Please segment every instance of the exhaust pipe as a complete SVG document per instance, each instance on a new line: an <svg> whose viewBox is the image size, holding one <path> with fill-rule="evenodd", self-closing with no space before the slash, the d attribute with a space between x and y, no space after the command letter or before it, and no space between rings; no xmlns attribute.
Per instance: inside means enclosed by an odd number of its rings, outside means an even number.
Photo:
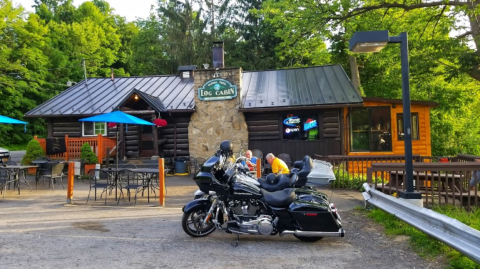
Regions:
<svg viewBox="0 0 480 269"><path fill-rule="evenodd" d="M291 234L299 236L308 237L344 237L345 233L343 229L344 228L340 228L338 232L325 232L305 231L301 231L297 230L293 231L287 230L280 233L280 236L283 236L287 234Z"/></svg>

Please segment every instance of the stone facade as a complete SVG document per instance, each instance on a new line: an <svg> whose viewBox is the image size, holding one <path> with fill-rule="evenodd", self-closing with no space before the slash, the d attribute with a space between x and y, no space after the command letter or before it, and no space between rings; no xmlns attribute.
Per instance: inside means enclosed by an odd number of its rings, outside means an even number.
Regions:
<svg viewBox="0 0 480 269"><path fill-rule="evenodd" d="M242 88L241 81L241 68L226 68L218 70L195 70L194 80L195 102L195 111L192 115L188 129L189 145L189 150L190 156L208 158L214 154L218 149L221 142L225 140L230 140L234 146L234 153L236 157L241 149L246 150L248 147L248 130L244 115L239 110L241 103L241 92ZM215 78L220 78L228 81L232 84L237 86L237 97L229 100L209 101L203 101L198 98L198 89L202 87L208 81Z"/></svg>

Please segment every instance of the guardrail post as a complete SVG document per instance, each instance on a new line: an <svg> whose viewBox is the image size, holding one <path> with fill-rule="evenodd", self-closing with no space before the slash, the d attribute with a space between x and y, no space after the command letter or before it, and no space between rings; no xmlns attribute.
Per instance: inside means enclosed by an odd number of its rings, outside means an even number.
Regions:
<svg viewBox="0 0 480 269"><path fill-rule="evenodd" d="M164 206L165 204L165 177L164 162L164 158L160 158L158 159L159 175L159 204L160 206Z"/></svg>
<svg viewBox="0 0 480 269"><path fill-rule="evenodd" d="M74 162L69 162L68 165L67 185L67 198L66 203L69 204L73 204L72 200L73 198L73 194L74 176Z"/></svg>

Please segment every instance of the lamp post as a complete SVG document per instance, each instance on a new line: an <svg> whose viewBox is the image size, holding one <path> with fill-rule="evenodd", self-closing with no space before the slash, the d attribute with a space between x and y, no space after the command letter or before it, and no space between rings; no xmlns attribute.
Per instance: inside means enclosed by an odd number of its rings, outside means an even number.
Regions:
<svg viewBox="0 0 480 269"><path fill-rule="evenodd" d="M356 32L349 41L349 47L350 51L359 53L378 52L388 43L400 43L401 51L402 88L403 114L404 146L405 150L406 192L399 192L399 197L406 199L421 199L421 194L413 190L413 168L411 126L410 98L409 75L408 48L408 36L406 32L402 32L399 36L390 36L387 30L380 31Z"/></svg>

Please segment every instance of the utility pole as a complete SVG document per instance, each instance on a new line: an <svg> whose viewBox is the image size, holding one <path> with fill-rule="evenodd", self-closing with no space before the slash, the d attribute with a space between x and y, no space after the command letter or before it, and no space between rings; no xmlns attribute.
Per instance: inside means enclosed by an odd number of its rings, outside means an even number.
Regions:
<svg viewBox="0 0 480 269"><path fill-rule="evenodd" d="M88 85L86 70L85 59L82 59L83 66L84 70L85 83L88 87Z"/></svg>

